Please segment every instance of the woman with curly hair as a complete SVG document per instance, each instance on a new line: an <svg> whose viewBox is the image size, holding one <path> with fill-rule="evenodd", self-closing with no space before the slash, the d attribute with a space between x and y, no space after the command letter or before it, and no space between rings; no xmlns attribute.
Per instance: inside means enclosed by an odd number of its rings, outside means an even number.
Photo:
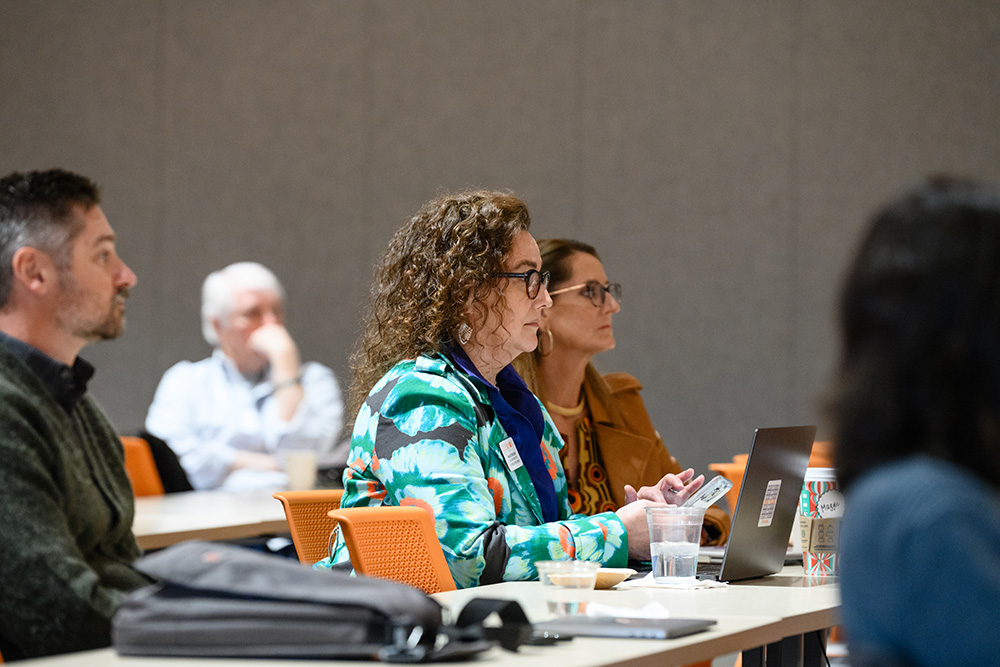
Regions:
<svg viewBox="0 0 1000 667"><path fill-rule="evenodd" d="M341 506L416 505L430 512L457 587L536 578L535 561L573 558L622 567L629 557L649 558L645 506L683 502L704 480L691 480L693 470L669 476L638 492L638 500L616 511L589 516L570 514L565 477L558 454L561 443L551 419L509 364L518 354L534 349L541 311L551 305L537 245L528 231L531 219L523 202L503 192L475 191L439 197L427 203L396 233L376 272L365 328L352 359L351 409L357 411ZM341 538L321 567L350 561Z"/></svg>
<svg viewBox="0 0 1000 667"><path fill-rule="evenodd" d="M642 386L636 378L626 373L600 374L591 361L596 354L616 347L612 319L621 308L622 285L610 282L595 247L571 239L542 239L538 241L543 271L551 275L553 305L541 313L536 350L518 356L513 364L530 389L545 405L566 444L559 452L568 483L572 511L588 514L617 510L636 496L631 483L655 483L665 474L683 470L653 426L640 394ZM715 506L706 509L702 538L702 544L723 544L729 535L730 517L722 508Z"/></svg>

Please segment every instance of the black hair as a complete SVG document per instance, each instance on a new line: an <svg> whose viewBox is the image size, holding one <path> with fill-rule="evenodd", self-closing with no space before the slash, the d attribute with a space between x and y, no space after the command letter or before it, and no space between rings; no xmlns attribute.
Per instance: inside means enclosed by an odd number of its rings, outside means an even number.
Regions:
<svg viewBox="0 0 1000 667"><path fill-rule="evenodd" d="M876 213L850 270L841 297L839 312L843 348L830 410L834 423L838 477L845 488L868 469L918 452L959 464L996 486L1000 486L1000 190L957 178L931 178Z"/></svg>

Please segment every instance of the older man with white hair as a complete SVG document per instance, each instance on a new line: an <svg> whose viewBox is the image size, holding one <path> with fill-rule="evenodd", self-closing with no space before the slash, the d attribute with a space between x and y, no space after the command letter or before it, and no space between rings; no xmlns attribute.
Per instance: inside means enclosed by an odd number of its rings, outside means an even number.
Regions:
<svg viewBox="0 0 1000 667"><path fill-rule="evenodd" d="M215 349L211 357L197 362L181 361L164 374L146 418L146 430L166 441L177 454L195 489L246 489L282 486L288 482L283 470L283 452L309 449L321 457L332 449L342 424L342 399L336 379L331 369L313 362L301 363L298 349L284 324L285 291L273 273L260 264L240 261L210 274L204 282L202 297L202 324L204 337Z"/></svg>

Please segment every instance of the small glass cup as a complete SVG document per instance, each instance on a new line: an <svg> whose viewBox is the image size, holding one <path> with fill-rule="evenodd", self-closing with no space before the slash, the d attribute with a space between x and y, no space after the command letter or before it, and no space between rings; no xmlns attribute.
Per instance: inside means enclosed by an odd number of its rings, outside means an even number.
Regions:
<svg viewBox="0 0 1000 667"><path fill-rule="evenodd" d="M546 588L545 596L550 613L558 615L572 615L584 613L586 607L585 592L594 590L600 563L576 560L564 560L562 561L536 561L535 566L538 572L539 580Z"/></svg>

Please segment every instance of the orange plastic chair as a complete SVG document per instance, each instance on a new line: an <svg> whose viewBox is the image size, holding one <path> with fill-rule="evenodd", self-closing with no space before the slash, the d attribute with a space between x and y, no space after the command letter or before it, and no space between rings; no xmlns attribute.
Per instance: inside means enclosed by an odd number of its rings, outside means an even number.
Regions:
<svg viewBox="0 0 1000 667"><path fill-rule="evenodd" d="M120 437L124 449L125 467L135 496L164 495L164 488L149 445L145 439L137 437L124 436Z"/></svg>
<svg viewBox="0 0 1000 667"><path fill-rule="evenodd" d="M343 490L337 489L285 491L274 493L273 497L281 501L294 545L301 563L310 565L328 556L331 534L337 523L328 516L329 511L339 508Z"/></svg>
<svg viewBox="0 0 1000 667"><path fill-rule="evenodd" d="M423 590L429 594L457 589L455 585L435 531L433 516L422 508L410 506L381 506L377 507L345 508L332 511L328 515L336 520L345 540L354 570L366 575L399 581Z"/></svg>
<svg viewBox="0 0 1000 667"><path fill-rule="evenodd" d="M833 459L833 443L829 441L815 441L811 453L809 463L809 467L835 467Z"/></svg>

